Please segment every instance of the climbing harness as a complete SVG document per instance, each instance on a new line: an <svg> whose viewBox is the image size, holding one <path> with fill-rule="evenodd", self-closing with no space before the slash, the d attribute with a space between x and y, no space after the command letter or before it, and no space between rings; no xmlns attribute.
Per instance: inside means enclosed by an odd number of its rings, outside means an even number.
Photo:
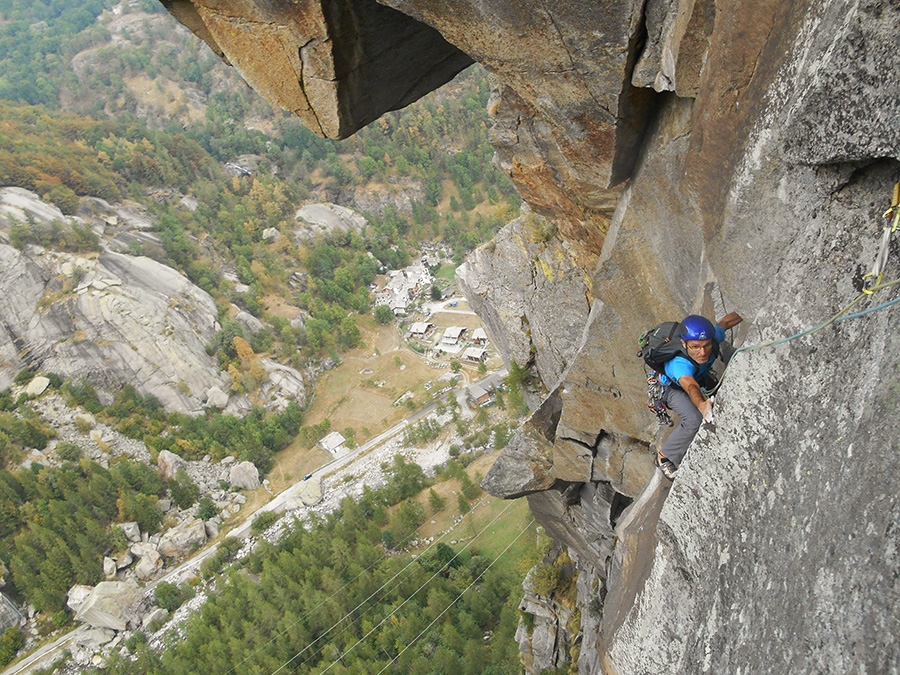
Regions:
<svg viewBox="0 0 900 675"><path fill-rule="evenodd" d="M673 426L673 421L666 408L662 400L662 396L664 392L664 387L659 381L655 372L653 372L647 377L648 391L648 407L656 416L660 426Z"/></svg>
<svg viewBox="0 0 900 675"><path fill-rule="evenodd" d="M885 267L888 260L891 237L900 225L900 181L894 187L891 205L883 215L885 222L883 229L881 244L873 266L872 272L864 276L864 280L869 280L863 290L864 294L873 294L877 286L881 284Z"/></svg>

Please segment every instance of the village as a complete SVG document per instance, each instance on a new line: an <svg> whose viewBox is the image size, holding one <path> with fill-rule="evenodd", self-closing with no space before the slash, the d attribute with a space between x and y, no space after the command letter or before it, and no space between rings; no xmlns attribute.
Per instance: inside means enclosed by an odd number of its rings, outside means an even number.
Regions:
<svg viewBox="0 0 900 675"><path fill-rule="evenodd" d="M442 278L437 278L431 273L439 268L450 266L444 251L425 248L424 253L405 268L386 272L380 285L376 282L371 289L375 296L375 306L387 306L395 316L402 343L426 365L436 370L448 370L435 382L428 382L423 386L429 391L431 400L436 401L456 388L455 397L465 417L471 417L478 408L490 406L496 401L496 391L502 387L508 372L496 350L491 348L489 336L477 316L459 294L455 282ZM317 443L317 447L335 458L342 456L355 447L355 440L336 430L328 433ZM413 392L408 391L394 401L394 406L402 406L413 398Z"/></svg>

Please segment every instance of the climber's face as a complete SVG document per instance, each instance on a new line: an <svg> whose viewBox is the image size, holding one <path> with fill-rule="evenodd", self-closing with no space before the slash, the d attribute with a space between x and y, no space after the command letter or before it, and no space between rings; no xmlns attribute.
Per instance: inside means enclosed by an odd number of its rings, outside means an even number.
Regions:
<svg viewBox="0 0 900 675"><path fill-rule="evenodd" d="M712 340L699 340L681 341L691 359L697 363L702 365L708 362L712 354L713 349Z"/></svg>

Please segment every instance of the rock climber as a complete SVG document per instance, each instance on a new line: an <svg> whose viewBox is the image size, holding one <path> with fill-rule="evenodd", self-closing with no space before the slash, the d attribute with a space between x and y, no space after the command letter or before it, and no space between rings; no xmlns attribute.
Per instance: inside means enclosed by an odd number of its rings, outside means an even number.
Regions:
<svg viewBox="0 0 900 675"><path fill-rule="evenodd" d="M661 398L662 403L680 417L680 424L668 437L657 455L656 465L668 479L673 478L703 420L711 417L713 402L704 395L701 387L710 381L712 367L720 352L720 345L726 340L725 331L740 323L743 317L734 312L725 316L714 326L711 321L700 315L690 315L683 320L680 335L682 349L680 354L668 361L659 376L660 383L664 388Z"/></svg>

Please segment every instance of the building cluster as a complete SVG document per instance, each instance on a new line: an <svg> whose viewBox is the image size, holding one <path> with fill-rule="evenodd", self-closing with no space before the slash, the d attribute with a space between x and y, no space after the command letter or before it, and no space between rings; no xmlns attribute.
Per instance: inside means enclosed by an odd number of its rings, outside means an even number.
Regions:
<svg viewBox="0 0 900 675"><path fill-rule="evenodd" d="M429 269L430 265L436 264L431 261L433 256L427 254L419 258L403 270L392 270L387 273L388 281L384 288L376 293L375 305L387 305L396 316L407 316L412 301L424 290L430 288L434 281Z"/></svg>

